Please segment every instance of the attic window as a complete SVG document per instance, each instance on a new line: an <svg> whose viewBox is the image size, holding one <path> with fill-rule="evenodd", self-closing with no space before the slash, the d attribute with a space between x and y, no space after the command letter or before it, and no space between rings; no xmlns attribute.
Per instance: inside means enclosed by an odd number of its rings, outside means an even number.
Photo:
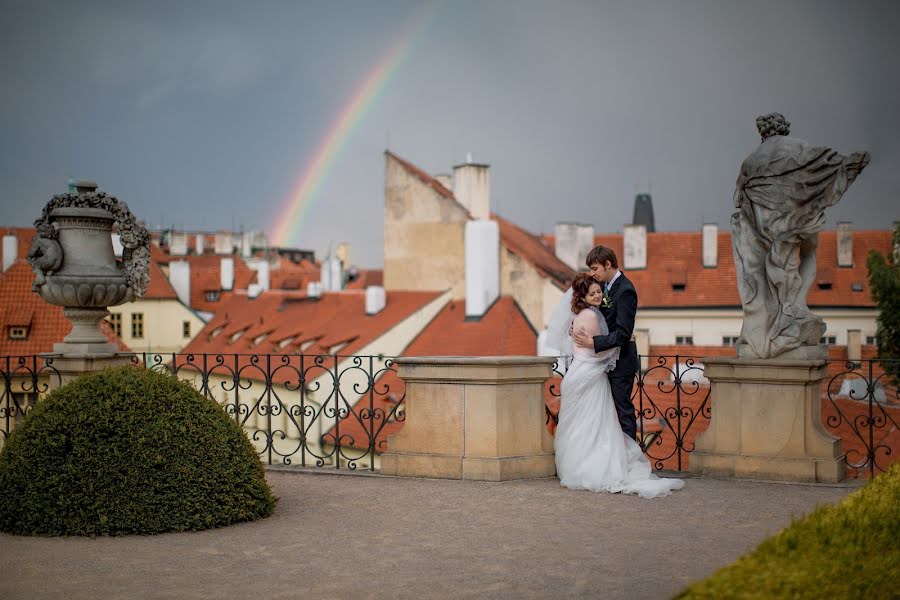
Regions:
<svg viewBox="0 0 900 600"><path fill-rule="evenodd" d="M832 284L831 282L819 281L817 285L819 290L831 290L832 288Z"/></svg>
<svg viewBox="0 0 900 600"><path fill-rule="evenodd" d="M229 342L233 343L240 339L247 329L245 328L236 332L230 336L229 341Z"/></svg>
<svg viewBox="0 0 900 600"><path fill-rule="evenodd" d="M221 334L224 328L224 324L214 330L209 334L209 339L211 340Z"/></svg>
<svg viewBox="0 0 900 600"><path fill-rule="evenodd" d="M682 283L673 283L672 286L673 291L679 292L683 292L686 288L686 284Z"/></svg>
<svg viewBox="0 0 900 600"><path fill-rule="evenodd" d="M9 327L9 339L14 340L23 340L27 339L28 333L28 327L14 327Z"/></svg>
<svg viewBox="0 0 900 600"><path fill-rule="evenodd" d="M252 344L255 346L260 344L269 334L268 332L257 336L253 340Z"/></svg>
<svg viewBox="0 0 900 600"><path fill-rule="evenodd" d="M278 342L277 347L280 349L282 349L289 345L293 342L295 338L294 336L290 336Z"/></svg>
<svg viewBox="0 0 900 600"><path fill-rule="evenodd" d="M855 282L851 284L851 287L852 291L857 292L862 292L864 288L863 289L863 284L859 282Z"/></svg>
<svg viewBox="0 0 900 600"><path fill-rule="evenodd" d="M305 351L313 345L314 345L316 340L314 339L310 339L300 344L299 348L301 352Z"/></svg>
<svg viewBox="0 0 900 600"><path fill-rule="evenodd" d="M207 290L205 293L205 300L209 302L217 302L220 298L220 294L219 290Z"/></svg>

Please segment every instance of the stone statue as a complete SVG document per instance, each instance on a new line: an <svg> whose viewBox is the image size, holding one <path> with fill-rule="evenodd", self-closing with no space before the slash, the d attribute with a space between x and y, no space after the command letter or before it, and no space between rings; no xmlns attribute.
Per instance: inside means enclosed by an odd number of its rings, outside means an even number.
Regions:
<svg viewBox="0 0 900 600"><path fill-rule="evenodd" d="M836 204L870 159L868 152L856 152L846 157L827 147L813 146L802 140L788 137L790 124L779 112L757 118L757 126L763 142L743 162L734 193L734 202L738 210L732 216L734 258L744 317L742 332L737 344L737 355L742 358L772 358L817 359L827 357L827 350L820 342L826 328L823 320L810 311L806 303L807 296L816 274L816 251L818 235L825 225L825 209Z"/></svg>

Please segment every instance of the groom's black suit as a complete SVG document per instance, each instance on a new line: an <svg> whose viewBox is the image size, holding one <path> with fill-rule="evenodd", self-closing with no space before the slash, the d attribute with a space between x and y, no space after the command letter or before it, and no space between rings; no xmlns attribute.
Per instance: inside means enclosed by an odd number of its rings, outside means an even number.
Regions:
<svg viewBox="0 0 900 600"><path fill-rule="evenodd" d="M624 274L620 273L607 293L612 301L612 306L600 309L608 326L609 334L593 336L594 349L596 353L616 347L620 347L620 354L615 369L609 373L609 382L622 430L627 435L636 440L636 421L634 408L631 397L635 374L639 368L639 364L636 345L632 338L638 301L636 290Z"/></svg>

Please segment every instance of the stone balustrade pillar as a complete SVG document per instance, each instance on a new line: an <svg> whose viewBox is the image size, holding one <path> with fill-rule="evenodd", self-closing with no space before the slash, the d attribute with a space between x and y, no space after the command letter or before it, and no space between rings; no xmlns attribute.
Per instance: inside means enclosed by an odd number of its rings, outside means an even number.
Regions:
<svg viewBox="0 0 900 600"><path fill-rule="evenodd" d="M406 383L406 423L399 433L388 438L388 450L381 457L381 471L386 475L496 481L551 476L555 474L555 459L545 420L544 383L551 375L553 357L411 357L397 359L398 374Z"/></svg>
<svg viewBox="0 0 900 600"><path fill-rule="evenodd" d="M706 377L710 380L712 409L709 428L697 436L694 450L690 456L690 471L703 474L805 482L836 482L846 478L846 458L841 449L840 439L830 434L823 426L821 415L821 382L826 376L826 360L750 359L711 357L703 359Z"/></svg>

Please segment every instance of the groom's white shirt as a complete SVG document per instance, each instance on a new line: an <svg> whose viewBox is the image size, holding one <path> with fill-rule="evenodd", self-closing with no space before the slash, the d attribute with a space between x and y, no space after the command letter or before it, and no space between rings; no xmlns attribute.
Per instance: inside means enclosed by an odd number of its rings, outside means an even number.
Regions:
<svg viewBox="0 0 900 600"><path fill-rule="evenodd" d="M617 278L621 276L621 271L617 269L617 270L613 277L606 285L606 293L610 290Z"/></svg>

